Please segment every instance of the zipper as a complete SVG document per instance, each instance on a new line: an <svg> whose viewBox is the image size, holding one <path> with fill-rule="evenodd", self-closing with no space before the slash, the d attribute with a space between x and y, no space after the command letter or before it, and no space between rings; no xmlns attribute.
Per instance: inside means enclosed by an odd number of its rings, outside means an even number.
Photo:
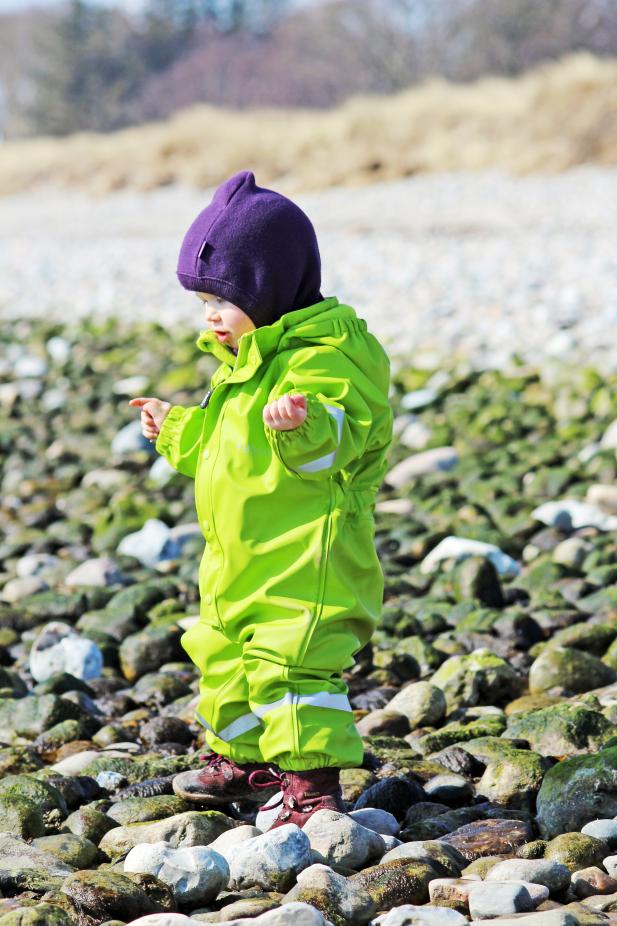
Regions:
<svg viewBox="0 0 617 926"><path fill-rule="evenodd" d="M209 403L210 399L215 387L211 387L207 392L204 397L200 404L200 408L205 409Z"/></svg>

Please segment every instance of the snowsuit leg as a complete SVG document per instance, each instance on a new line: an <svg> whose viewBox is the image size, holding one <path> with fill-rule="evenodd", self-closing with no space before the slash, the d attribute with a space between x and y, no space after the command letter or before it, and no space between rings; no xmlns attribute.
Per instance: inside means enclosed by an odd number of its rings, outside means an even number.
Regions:
<svg viewBox="0 0 617 926"><path fill-rule="evenodd" d="M182 646L200 670L200 700L196 715L197 719L206 729L206 742L212 750L239 763L262 762L259 746L261 727L259 719L251 710L248 701L249 691L242 658L242 645L233 641L215 627L200 621L184 633L181 639Z"/></svg>
<svg viewBox="0 0 617 926"><path fill-rule="evenodd" d="M302 621L295 636L289 637L276 621L256 626L252 635L243 648L243 660L248 686L250 707L263 723L259 744L263 761L274 763L284 770L299 771L325 767L355 767L361 765L363 758L363 743L356 729L352 709L347 696L347 686L341 676L342 670L353 665L353 654L358 648L358 639L353 631L343 625L338 627L319 622L306 640L302 641Z"/></svg>

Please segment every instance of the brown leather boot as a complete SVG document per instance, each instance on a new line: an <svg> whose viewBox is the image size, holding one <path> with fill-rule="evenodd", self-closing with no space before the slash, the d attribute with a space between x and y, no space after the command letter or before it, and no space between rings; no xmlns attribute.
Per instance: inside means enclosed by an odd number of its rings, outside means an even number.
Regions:
<svg viewBox="0 0 617 926"><path fill-rule="evenodd" d="M282 792L282 805L278 815L269 828L273 829L292 822L301 828L314 813L320 810L332 810L346 814L347 809L343 801L340 783L340 768L325 767L317 769L296 772L283 771L276 777Z"/></svg>
<svg viewBox="0 0 617 926"><path fill-rule="evenodd" d="M261 802L264 797L272 797L280 788L276 767L263 763L249 763L240 765L223 755L215 754L199 757L208 761L204 769L188 771L175 776L172 784L174 792L185 800L198 803L223 804L241 800ZM265 782L259 783L258 775L265 776Z"/></svg>

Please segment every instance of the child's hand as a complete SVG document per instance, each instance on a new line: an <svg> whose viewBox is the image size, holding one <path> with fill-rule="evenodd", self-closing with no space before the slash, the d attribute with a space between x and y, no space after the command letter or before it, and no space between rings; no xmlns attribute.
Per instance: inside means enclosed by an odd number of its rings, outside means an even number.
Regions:
<svg viewBox="0 0 617 926"><path fill-rule="evenodd" d="M263 411L263 421L271 428L278 430L290 430L299 427L305 420L307 413L306 397L301 394L287 394L267 404Z"/></svg>
<svg viewBox="0 0 617 926"><path fill-rule="evenodd" d="M168 412L171 407L171 403L165 402L157 398L151 397L138 397L130 400L128 405L141 407L141 418L142 432L145 437L151 441L156 440L163 422Z"/></svg>

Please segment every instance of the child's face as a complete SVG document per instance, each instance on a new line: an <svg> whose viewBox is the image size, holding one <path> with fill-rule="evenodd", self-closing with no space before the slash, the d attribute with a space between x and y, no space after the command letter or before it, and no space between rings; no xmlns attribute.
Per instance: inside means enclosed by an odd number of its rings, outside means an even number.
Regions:
<svg viewBox="0 0 617 926"><path fill-rule="evenodd" d="M210 327L215 330L219 341L226 344L237 354L238 341L242 334L255 329L255 325L250 317L239 307L221 297L208 293L198 292L197 296L205 304L206 319Z"/></svg>

